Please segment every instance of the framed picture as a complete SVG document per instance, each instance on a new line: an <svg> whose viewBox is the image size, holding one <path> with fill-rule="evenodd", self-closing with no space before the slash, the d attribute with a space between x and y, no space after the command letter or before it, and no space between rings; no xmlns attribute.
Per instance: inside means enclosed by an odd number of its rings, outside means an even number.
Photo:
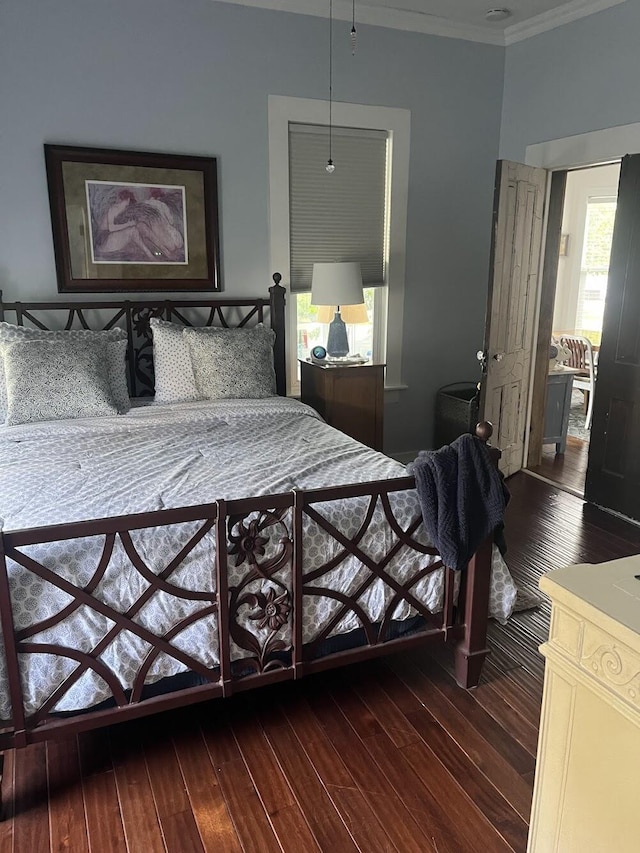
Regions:
<svg viewBox="0 0 640 853"><path fill-rule="evenodd" d="M216 159L210 158L52 145L46 144L45 156L59 292L221 291L217 205L217 182Z"/></svg>

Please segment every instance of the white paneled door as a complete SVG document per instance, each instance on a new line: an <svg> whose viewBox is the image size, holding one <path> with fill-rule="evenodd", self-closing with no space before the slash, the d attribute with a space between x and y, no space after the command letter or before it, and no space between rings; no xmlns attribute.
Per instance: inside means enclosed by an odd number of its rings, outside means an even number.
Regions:
<svg viewBox="0 0 640 853"><path fill-rule="evenodd" d="M493 444L502 450L501 469L506 477L523 468L528 399L534 340L535 316L537 304L544 205L547 171L508 161L499 161L497 166L492 241L490 281L485 334L485 358L486 368L481 397L482 418L494 424Z"/></svg>

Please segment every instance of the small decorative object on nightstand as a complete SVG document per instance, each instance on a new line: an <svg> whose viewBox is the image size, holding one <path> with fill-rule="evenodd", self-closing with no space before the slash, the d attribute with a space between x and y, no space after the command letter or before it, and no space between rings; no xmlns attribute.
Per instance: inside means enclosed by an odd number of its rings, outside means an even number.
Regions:
<svg viewBox="0 0 640 853"><path fill-rule="evenodd" d="M326 365L300 360L301 372L301 400L318 411L328 424L376 450L382 450L383 440L384 376L384 364L369 364L353 366Z"/></svg>

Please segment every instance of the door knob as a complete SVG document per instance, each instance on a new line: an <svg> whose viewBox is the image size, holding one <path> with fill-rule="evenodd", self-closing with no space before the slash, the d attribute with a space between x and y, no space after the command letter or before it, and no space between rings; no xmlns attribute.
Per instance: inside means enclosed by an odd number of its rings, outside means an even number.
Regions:
<svg viewBox="0 0 640 853"><path fill-rule="evenodd" d="M503 353L496 353L493 355L493 359L499 362L500 361L503 359L505 354Z"/></svg>

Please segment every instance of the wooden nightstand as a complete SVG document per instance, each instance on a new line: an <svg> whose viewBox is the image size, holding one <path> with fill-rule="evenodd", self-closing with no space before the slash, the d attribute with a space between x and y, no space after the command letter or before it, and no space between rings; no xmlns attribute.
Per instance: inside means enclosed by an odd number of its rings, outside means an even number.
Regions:
<svg viewBox="0 0 640 853"><path fill-rule="evenodd" d="M382 450L383 437L384 381L384 364L370 364L355 366L327 366L301 360L301 400L318 411L328 424L376 450Z"/></svg>

